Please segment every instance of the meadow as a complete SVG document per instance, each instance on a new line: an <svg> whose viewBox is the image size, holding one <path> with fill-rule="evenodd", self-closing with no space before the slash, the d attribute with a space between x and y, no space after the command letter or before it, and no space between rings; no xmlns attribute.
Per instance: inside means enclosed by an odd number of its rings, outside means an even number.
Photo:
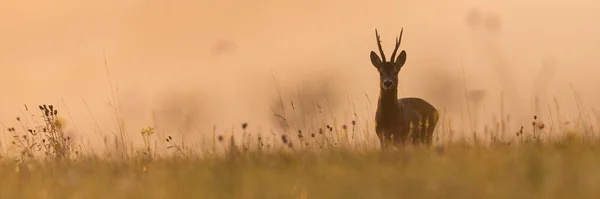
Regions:
<svg viewBox="0 0 600 199"><path fill-rule="evenodd" d="M435 146L412 146L383 150L379 148L377 140L353 140L355 133L374 134L368 127L358 129L356 121L335 128L327 123L304 131L287 129L284 133L261 134L252 136L245 132L248 123L239 124L243 130L241 142L232 141L235 134L214 134L195 148L173 140L172 136L157 137L154 129L150 127L139 131L144 140L144 147L132 147L123 136L115 134L114 141L103 154L86 150L82 143L76 143L62 132L64 121L56 107L48 104L28 109L32 116L27 118L15 118L22 126L6 128L12 146L2 154L1 165L0 198L598 198L600 194L597 187L600 183L600 143L590 136L574 131L557 136L533 132L549 129L533 122L531 127L519 129L514 139L506 138L501 139L492 132L489 137L446 140L438 134L448 134L446 126L440 122ZM162 148L153 143L159 142L166 144ZM38 122L36 114L43 118Z"/></svg>
<svg viewBox="0 0 600 199"><path fill-rule="evenodd" d="M596 9L600 5L592 1L368 1L178 1L156 0L132 1L29 1L0 1L3 28L0 52L0 88L3 92L0 108L0 199L185 198L329 199L342 198L378 199L397 198L473 199L568 198L600 198L600 113L596 102L600 100L596 56L600 43ZM399 97L422 97L441 111L432 146L409 146L382 150L373 127L380 77L369 58L369 51L378 51L375 29L379 31L386 52L391 52L395 38L404 31L401 49L407 51L408 61L399 78Z"/></svg>

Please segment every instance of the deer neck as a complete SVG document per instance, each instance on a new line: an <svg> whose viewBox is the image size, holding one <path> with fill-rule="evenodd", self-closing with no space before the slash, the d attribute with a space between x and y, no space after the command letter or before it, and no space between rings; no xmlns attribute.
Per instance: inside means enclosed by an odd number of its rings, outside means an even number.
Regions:
<svg viewBox="0 0 600 199"><path fill-rule="evenodd" d="M397 96L398 96L398 92L397 89L385 90L381 89L380 92L380 96L378 104L378 108L382 115L394 115L398 113L399 108Z"/></svg>

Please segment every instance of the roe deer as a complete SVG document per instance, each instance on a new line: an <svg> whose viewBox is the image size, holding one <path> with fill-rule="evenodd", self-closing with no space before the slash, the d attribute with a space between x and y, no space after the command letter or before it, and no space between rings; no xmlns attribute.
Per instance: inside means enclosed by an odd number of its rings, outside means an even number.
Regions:
<svg viewBox="0 0 600 199"><path fill-rule="evenodd" d="M380 93L375 121L376 132L382 147L386 147L390 140L396 145L405 143L411 140L415 144L419 143L429 145L432 143L434 129L438 120L438 113L437 109L423 99L412 97L397 99L398 93L398 74L405 63L407 56L405 50L401 51L397 58L395 57L401 42L403 29L401 31L400 36L396 38L396 45L389 62L387 62L381 44L380 37L376 29L376 37L379 50L381 55L381 59L373 50L370 54L371 62L378 71L380 75Z"/></svg>

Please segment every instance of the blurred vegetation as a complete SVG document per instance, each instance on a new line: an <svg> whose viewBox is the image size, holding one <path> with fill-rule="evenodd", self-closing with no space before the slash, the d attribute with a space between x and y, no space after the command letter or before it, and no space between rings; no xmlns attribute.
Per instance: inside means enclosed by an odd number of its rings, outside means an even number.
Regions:
<svg viewBox="0 0 600 199"><path fill-rule="evenodd" d="M56 107L44 105L39 106L43 122L36 122L34 118L17 118L22 127L7 129L13 136L11 150L20 152L15 157L6 152L0 160L0 198L458 198L600 198L600 166L599 143L578 133L569 133L554 139L543 139L542 134L528 133L523 127L516 133L517 139L503 142L494 135L476 140L440 141L434 146L409 146L385 150L375 147L379 142L356 142L349 139L357 129L355 121L338 129L326 124L313 130L265 136L259 135L249 139L246 133L247 123L241 124L245 138L242 143L231 142L233 135L214 135L201 153L176 142L172 137L158 138L152 127L140 130L146 146L131 153L127 150L120 150L121 155L104 155L79 152L80 147L62 132L62 124ZM531 127L534 132L543 130L544 126L535 117ZM159 149L150 144L161 138L166 145L166 149ZM167 155L158 155L155 150L168 150ZM363 133L372 133L366 129L358 129ZM219 147L225 150L223 154L216 151Z"/></svg>
<svg viewBox="0 0 600 199"><path fill-rule="evenodd" d="M329 149L319 151L277 152L249 152L202 158L177 156L149 159L142 156L113 160L91 156L70 160L34 160L19 162L5 160L0 163L1 187L0 198L462 198L600 198L600 169L600 156L597 152L600 148L600 144L574 140L565 140L553 143L530 142L516 146L493 146L454 144L432 148L419 147L397 151Z"/></svg>

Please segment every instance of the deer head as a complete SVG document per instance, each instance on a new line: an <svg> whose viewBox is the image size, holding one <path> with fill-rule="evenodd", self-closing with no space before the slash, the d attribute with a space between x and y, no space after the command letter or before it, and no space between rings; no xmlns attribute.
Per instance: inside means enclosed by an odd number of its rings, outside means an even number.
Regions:
<svg viewBox="0 0 600 199"><path fill-rule="evenodd" d="M396 38L396 43L395 48L391 56L391 61L386 61L385 55L382 48L380 37L376 29L376 36L378 47L381 55L381 59L374 51L371 51L370 56L371 61L373 65L378 71L380 75L380 86L382 90L393 90L397 89L398 85L398 74L400 70L406 61L406 53L403 49L400 54L396 58L396 54L400 46L401 41L402 37L403 29L401 31L400 36Z"/></svg>

